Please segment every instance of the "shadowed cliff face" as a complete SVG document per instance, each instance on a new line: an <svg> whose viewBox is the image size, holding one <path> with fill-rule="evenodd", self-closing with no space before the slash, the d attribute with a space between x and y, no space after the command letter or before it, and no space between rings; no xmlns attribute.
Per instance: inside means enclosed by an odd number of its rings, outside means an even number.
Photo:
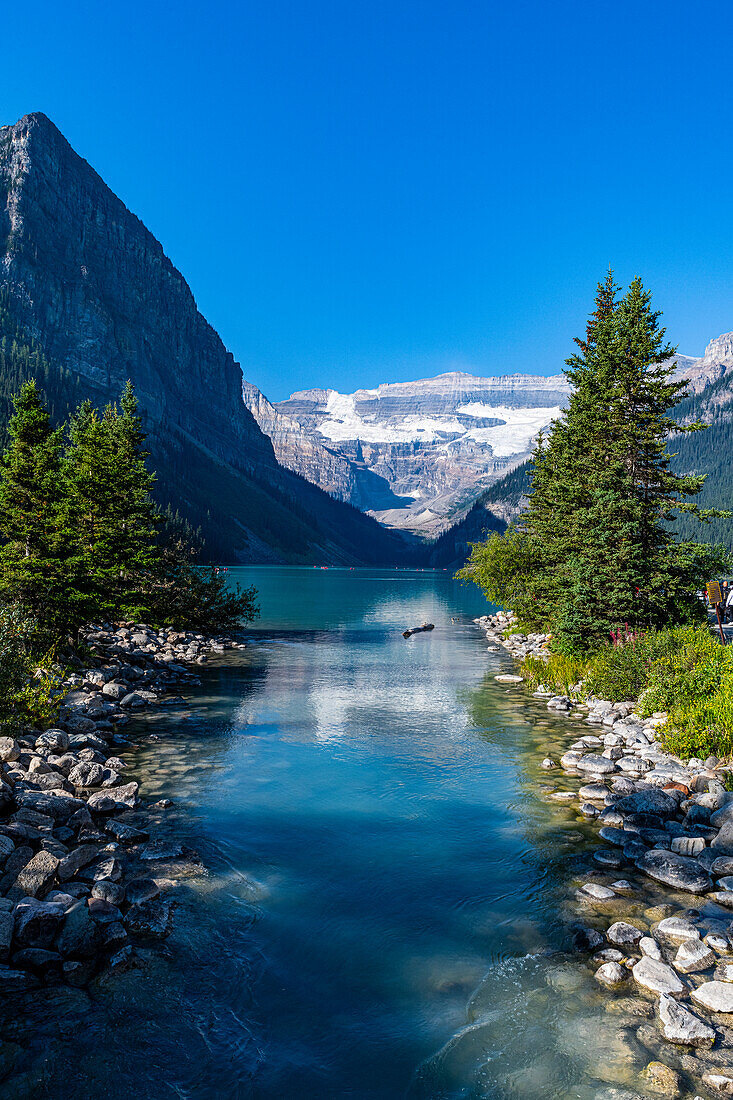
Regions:
<svg viewBox="0 0 733 1100"><path fill-rule="evenodd" d="M32 114L0 130L0 290L17 329L39 343L51 364L83 379L84 391L98 403L117 397L126 379L133 380L145 418L161 497L203 528L214 556L249 561L396 562L405 548L369 518L335 500L277 463L271 442L242 401L242 371L215 331L199 312L190 289L150 232L121 202L43 114Z"/></svg>
<svg viewBox="0 0 733 1100"><path fill-rule="evenodd" d="M239 399L242 372L216 333L199 312L186 281L166 257L159 242L121 202L43 114L33 114L0 131L0 176L8 200L0 221L0 241L3 245L1 280L8 290L18 319L41 341L50 360L77 371L103 392L116 393L130 377L152 424L180 429L229 462L274 465L273 449Z"/></svg>

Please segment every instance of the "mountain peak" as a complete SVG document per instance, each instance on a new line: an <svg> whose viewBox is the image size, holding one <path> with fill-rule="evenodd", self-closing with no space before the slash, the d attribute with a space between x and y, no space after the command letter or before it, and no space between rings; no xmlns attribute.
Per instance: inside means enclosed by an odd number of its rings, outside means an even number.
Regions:
<svg viewBox="0 0 733 1100"><path fill-rule="evenodd" d="M720 335L709 342L704 352L703 362L718 362L729 359L733 359L733 332L729 332Z"/></svg>
<svg viewBox="0 0 733 1100"><path fill-rule="evenodd" d="M45 113L39 111L29 113L23 116L15 123L0 127L0 134L12 134L17 140L21 140L37 136L49 141L62 144L70 150L71 147L57 126Z"/></svg>

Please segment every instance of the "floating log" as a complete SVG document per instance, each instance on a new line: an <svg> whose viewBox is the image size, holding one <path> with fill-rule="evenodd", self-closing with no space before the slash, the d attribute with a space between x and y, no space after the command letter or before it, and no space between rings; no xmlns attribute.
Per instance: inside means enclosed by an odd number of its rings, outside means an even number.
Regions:
<svg viewBox="0 0 733 1100"><path fill-rule="evenodd" d="M434 624L430 623L424 622L419 627L408 629L403 632L403 637L408 638L414 634L422 632L431 631L434 629Z"/></svg>

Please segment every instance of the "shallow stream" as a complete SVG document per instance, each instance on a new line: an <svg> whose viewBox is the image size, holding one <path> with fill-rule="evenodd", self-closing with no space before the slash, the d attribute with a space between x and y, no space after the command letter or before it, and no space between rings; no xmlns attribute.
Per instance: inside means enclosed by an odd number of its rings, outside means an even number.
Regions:
<svg viewBox="0 0 733 1100"><path fill-rule="evenodd" d="M263 613L246 652L204 669L203 682L182 704L135 721L137 749L127 757L146 798L173 798L156 836L195 848L203 862L175 881L174 931L163 947L151 947L131 970L99 980L90 993L66 989L27 999L4 1028L5 1097L206 1098L520 1098L524 1100L594 1100L604 1083L626 1083L636 1076L632 1049L616 1036L585 966L571 953L563 909L574 871L588 860L589 832L571 810L543 799L541 758L567 740L567 720L551 718L542 704L493 678L512 666L506 653L490 653L471 619L487 609L478 592L439 572L269 568L230 571L259 589ZM428 619L436 630L404 640L401 631Z"/></svg>

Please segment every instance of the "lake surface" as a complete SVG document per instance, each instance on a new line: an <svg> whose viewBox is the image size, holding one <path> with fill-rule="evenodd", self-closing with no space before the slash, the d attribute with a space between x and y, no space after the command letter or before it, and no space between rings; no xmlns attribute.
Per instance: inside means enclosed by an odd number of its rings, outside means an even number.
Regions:
<svg viewBox="0 0 733 1100"><path fill-rule="evenodd" d="M105 976L90 993L64 989L28 1003L4 1029L3 1059L16 1068L2 1096L190 1098L465 1097L593 1100L603 1080L628 1077L626 1050L616 1050L591 981L567 950L569 933L560 917L573 868L587 857L587 836L572 812L541 800L539 761L568 728L520 690L496 683L495 673L512 670L507 654L490 652L471 618L487 611L481 595L442 572L273 568L231 570L232 576L259 589L262 614L246 651L204 671L203 684L181 705L135 722L136 750L127 755L148 799L167 795L175 801L157 835L183 841L199 853L206 869L179 882L173 932L162 948L151 948L128 973ZM400 631L428 619L436 629L405 640Z"/></svg>

